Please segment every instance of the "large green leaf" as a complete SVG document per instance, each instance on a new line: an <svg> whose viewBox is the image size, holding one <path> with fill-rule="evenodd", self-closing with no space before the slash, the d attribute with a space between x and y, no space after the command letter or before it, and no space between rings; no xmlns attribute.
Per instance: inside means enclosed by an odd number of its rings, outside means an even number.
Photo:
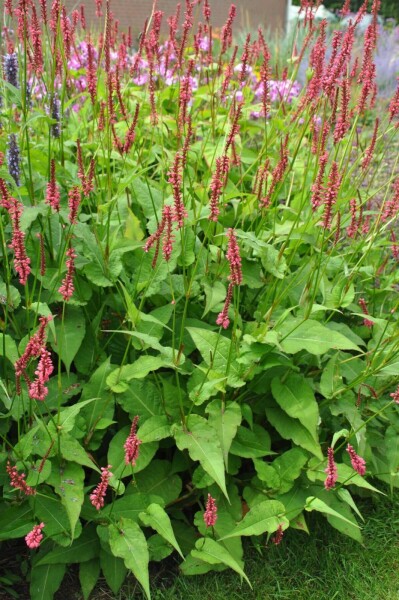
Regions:
<svg viewBox="0 0 399 600"><path fill-rule="evenodd" d="M323 456L320 446L315 440L308 430L296 419L290 417L278 407L273 407L269 406L265 409L268 420L284 439L291 440L297 445L307 450L322 460Z"/></svg>
<svg viewBox="0 0 399 600"><path fill-rule="evenodd" d="M21 505L6 506L4 503L0 510L0 541L3 540L19 538L27 534L33 527L35 523L34 522L32 510L29 505L25 504Z"/></svg>
<svg viewBox="0 0 399 600"><path fill-rule="evenodd" d="M168 461L154 459L146 468L146 469L135 475L135 485L134 492L137 493L137 491L147 494L151 494L161 496L166 505L178 498L182 489L182 482L180 477L172 471L172 464ZM127 495L133 488L129 486L126 492Z"/></svg>
<svg viewBox="0 0 399 600"><path fill-rule="evenodd" d="M284 453L273 461L272 465L280 479L280 485L279 492L282 494L290 490L294 486L294 481L300 476L305 465L308 459L308 454L299 448L292 448Z"/></svg>
<svg viewBox="0 0 399 600"><path fill-rule="evenodd" d="M99 471L98 467L94 464L87 453L78 441L71 435L67 433L63 433L60 437L61 452L64 459L90 468Z"/></svg>
<svg viewBox="0 0 399 600"><path fill-rule="evenodd" d="M132 419L136 416L140 416L139 424L141 425L143 421L151 417L164 414L162 403L162 398L160 392L154 384L147 380L134 380L129 383L127 391L119 394L116 398L117 402L130 417Z"/></svg>
<svg viewBox="0 0 399 600"><path fill-rule="evenodd" d="M360 348L354 343L346 337L337 331L333 331L317 321L309 319L304 321L298 318L287 319L278 327L280 338L280 344L284 351L290 354L296 353L302 350L306 350L310 353L316 355L323 355L331 349L354 350L361 352Z"/></svg>
<svg viewBox="0 0 399 600"><path fill-rule="evenodd" d="M112 504L105 506L102 511L102 514L107 515L113 514L116 519L123 518L138 522L140 513L146 510L149 505L153 502L153 496L145 493L139 493L135 491L131 493L125 493L122 498L118 499Z"/></svg>
<svg viewBox="0 0 399 600"><path fill-rule="evenodd" d="M72 406L62 409L57 420L57 427L63 432L68 432L72 430L75 424L75 420L82 408L94 401L94 399L89 399L77 403Z"/></svg>
<svg viewBox="0 0 399 600"><path fill-rule="evenodd" d="M193 557L213 565L214 564L223 563L232 569L245 579L252 590L252 586L248 578L242 569L239 564L226 548L221 544L210 538L204 538L196 541L196 549L191 552Z"/></svg>
<svg viewBox="0 0 399 600"><path fill-rule="evenodd" d="M100 547L98 537L95 529L92 524L91 526L85 527L80 537L74 540L72 544L67 548L56 546L53 549L38 560L37 565L56 564L66 564L81 563L87 561L89 561L95 557L98 556Z"/></svg>
<svg viewBox="0 0 399 600"><path fill-rule="evenodd" d="M186 328L193 340L203 359L207 365L211 365L213 370L222 374L227 374L228 380L228 384L234 387L244 385L241 376L241 368L235 359L235 352L231 345L231 341L218 333L205 329L193 327ZM228 367L228 374L226 372Z"/></svg>
<svg viewBox="0 0 399 600"><path fill-rule="evenodd" d="M86 421L88 433L93 429L100 418L104 417L106 413L113 412L113 398L111 393L107 390L106 381L107 377L113 369L110 364L109 356L96 370L92 375L87 383L83 387L81 401L88 400L94 400L91 404L83 408L80 414ZM108 406L111 410L107 411Z"/></svg>
<svg viewBox="0 0 399 600"><path fill-rule="evenodd" d="M57 320L55 323L56 339L51 339L51 335L49 336L53 350L60 357L66 368L69 373L70 366L80 347L84 338L86 329L84 313L78 307L68 306L65 311L64 320Z"/></svg>
<svg viewBox="0 0 399 600"><path fill-rule="evenodd" d="M170 425L169 421L167 417L162 415L157 415L152 417L151 417L142 424L139 429L137 433L138 438L144 443L159 441L171 436L170 429Z"/></svg>
<svg viewBox="0 0 399 600"><path fill-rule="evenodd" d="M79 579L83 595L84 600L88 600L90 595L94 588L97 582L100 572L100 562L98 557L91 560L87 561L81 563L79 567Z"/></svg>
<svg viewBox="0 0 399 600"><path fill-rule="evenodd" d="M11 336L1 333L0 336L0 356L4 356L14 364L18 360L19 356L15 340Z"/></svg>
<svg viewBox="0 0 399 600"><path fill-rule="evenodd" d="M101 569L108 585L116 596L117 595L126 577L127 569L122 559L102 549L100 550L100 559Z"/></svg>
<svg viewBox="0 0 399 600"><path fill-rule="evenodd" d="M141 355L134 363L125 365L111 372L107 379L107 384L114 393L121 393L127 391L129 387L128 383L133 379L144 379L151 371L155 371L163 367L174 367L173 363L169 358L162 356L157 356Z"/></svg>
<svg viewBox="0 0 399 600"><path fill-rule="evenodd" d="M81 465L71 462L63 462L61 466L58 462L53 461L51 474L47 479L47 483L55 488L56 493L61 497L61 501L67 512L69 518L72 536L74 538L75 527L80 515L81 508L84 498L84 482L85 474ZM63 561L54 561L58 563Z"/></svg>
<svg viewBox="0 0 399 600"><path fill-rule="evenodd" d="M298 419L302 424L310 433L315 441L318 442L317 430L319 415L318 405L311 387L303 375L291 373L283 382L278 378L272 379L272 390L273 396L279 405L290 417Z"/></svg>
<svg viewBox="0 0 399 600"><path fill-rule="evenodd" d="M206 411L209 415L208 423L216 430L219 439L223 454L226 470L228 469L228 455L232 442L236 435L238 427L240 424L242 419L241 410L239 404L235 402L229 402L224 405L221 400L217 399L208 404Z"/></svg>
<svg viewBox="0 0 399 600"><path fill-rule="evenodd" d="M197 415L191 415L188 421L186 431L182 426L178 425L172 426L172 432L175 438L177 447L181 450L187 449L192 460L199 461L204 469L216 482L227 497L223 456L223 452L215 430L204 418Z"/></svg>
<svg viewBox="0 0 399 600"><path fill-rule="evenodd" d="M44 532L47 537L51 537L57 540L57 542L63 545L70 545L72 539L70 529L70 524L68 516L64 507L58 497L45 496L41 495L36 495L29 501L39 522L44 522L45 524Z"/></svg>
<svg viewBox="0 0 399 600"><path fill-rule="evenodd" d="M140 527L133 521L129 519L122 519L119 523L118 528L114 525L109 525L109 541L112 552L114 555L123 559L127 568L131 570L144 589L147 599L151 599L149 584L149 574L148 570L149 554L146 539Z"/></svg>
<svg viewBox="0 0 399 600"><path fill-rule="evenodd" d="M151 527L165 539L168 543L172 545L184 560L184 557L175 537L169 516L163 508L158 504L153 503L148 506L144 512L140 513L139 517L144 526Z"/></svg>
<svg viewBox="0 0 399 600"><path fill-rule="evenodd" d="M242 426L238 427L237 434L231 445L230 452L231 454L245 458L259 458L275 454L275 453L271 451L271 442L269 433L264 428L259 425L255 424L252 430Z"/></svg>
<svg viewBox="0 0 399 600"><path fill-rule="evenodd" d="M285 508L282 503L274 500L266 500L252 507L242 520L231 533L223 536L221 540L239 536L245 536L260 535L266 532L271 533L275 532L279 525L288 526L288 519L284 516L285 512Z"/></svg>
<svg viewBox="0 0 399 600"><path fill-rule="evenodd" d="M349 519L343 514L334 509L321 499L313 496L307 498L306 502L305 509L310 512L315 510L322 513L336 518L346 522L353 526L353 521ZM358 525L356 523L356 527L360 529Z"/></svg>
<svg viewBox="0 0 399 600"><path fill-rule="evenodd" d="M54 595L60 587L66 571L66 564L47 564L49 565L34 566L31 571L30 594L31 600L53 600Z"/></svg>

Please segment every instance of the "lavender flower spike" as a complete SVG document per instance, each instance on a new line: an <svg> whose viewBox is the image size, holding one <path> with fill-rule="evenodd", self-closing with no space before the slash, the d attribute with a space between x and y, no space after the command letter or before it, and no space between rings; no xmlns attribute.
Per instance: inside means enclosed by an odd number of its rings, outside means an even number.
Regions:
<svg viewBox="0 0 399 600"><path fill-rule="evenodd" d="M11 134L8 136L7 151L6 155L9 173L14 179L15 183L19 188L20 184L20 152L18 144L16 134Z"/></svg>
<svg viewBox="0 0 399 600"><path fill-rule="evenodd" d="M55 93L52 98L51 105L51 118L57 122L52 124L51 129L52 136L55 138L59 138L61 134L61 103L59 99L57 94Z"/></svg>
<svg viewBox="0 0 399 600"><path fill-rule="evenodd" d="M3 63L4 77L6 81L15 87L19 88L18 63L18 59L17 54L15 52L5 55L3 59Z"/></svg>

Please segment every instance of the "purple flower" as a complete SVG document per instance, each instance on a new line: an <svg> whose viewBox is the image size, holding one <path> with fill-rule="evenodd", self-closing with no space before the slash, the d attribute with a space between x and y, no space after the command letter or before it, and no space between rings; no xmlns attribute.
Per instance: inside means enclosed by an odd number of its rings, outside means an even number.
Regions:
<svg viewBox="0 0 399 600"><path fill-rule="evenodd" d="M4 74L6 81L15 87L19 89L18 65L18 59L17 54L14 52L4 56L3 62Z"/></svg>
<svg viewBox="0 0 399 600"><path fill-rule="evenodd" d="M17 186L20 186L20 152L16 136L15 134L10 134L8 137L7 152L6 154L9 173L13 178Z"/></svg>

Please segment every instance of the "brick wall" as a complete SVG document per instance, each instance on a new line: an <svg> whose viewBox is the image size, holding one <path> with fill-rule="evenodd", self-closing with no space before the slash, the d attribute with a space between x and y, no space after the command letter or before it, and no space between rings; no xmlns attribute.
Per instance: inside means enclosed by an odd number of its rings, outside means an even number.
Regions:
<svg viewBox="0 0 399 600"><path fill-rule="evenodd" d="M252 28L256 29L260 25L267 28L281 28L285 26L286 7L288 0L234 0L237 10L236 28L240 26L245 29ZM117 19L119 19L121 28L126 31L130 25L135 34L140 33L145 20L151 14L152 0L111 0L111 8ZM221 27L226 19L232 0L209 0L212 10L212 23L214 27ZM159 0L157 8L165 12L165 17L174 13L176 8L177 0ZM98 23L99 20L95 17L95 0L83 0L85 7L86 17L89 22ZM64 0L69 11L79 6L82 2L81 0ZM182 7L184 13L185 0L180 0ZM202 17L201 10L195 9L201 19Z"/></svg>

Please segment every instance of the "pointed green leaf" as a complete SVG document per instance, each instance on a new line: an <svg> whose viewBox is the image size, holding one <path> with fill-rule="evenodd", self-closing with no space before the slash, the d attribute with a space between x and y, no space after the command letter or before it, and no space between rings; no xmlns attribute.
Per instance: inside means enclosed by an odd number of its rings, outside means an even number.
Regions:
<svg viewBox="0 0 399 600"><path fill-rule="evenodd" d="M60 467L60 464L54 461L51 474L47 479L47 483L53 486L57 494L61 497L61 501L67 512L69 518L72 536L74 538L75 527L80 515L81 508L84 498L84 482L85 474L83 468L78 464L70 462L64 463Z"/></svg>
<svg viewBox="0 0 399 600"><path fill-rule="evenodd" d="M170 424L166 416L156 415L146 420L139 428L137 435L140 440L144 443L159 441L166 438L171 436L170 429Z"/></svg>
<svg viewBox="0 0 399 600"><path fill-rule="evenodd" d="M322 513L335 517L344 521L348 523L353 527L353 522L348 519L344 516L332 508L322 500L313 496L307 498L305 508L309 512L313 511L315 510ZM360 526L356 525L358 528Z"/></svg>
<svg viewBox="0 0 399 600"><path fill-rule="evenodd" d="M173 425L172 432L176 441L177 447L181 450L187 449L192 460L199 461L204 469L215 481L219 486L226 497L228 497L226 488L223 455L219 440L217 438L215 430L204 418L197 415L191 415L187 423L188 430L186 432L181 425Z"/></svg>
<svg viewBox="0 0 399 600"><path fill-rule="evenodd" d="M90 595L94 588L97 582L100 572L100 562L98 557L94 558L94 559L81 563L79 567L79 579L84 599L84 600L88 600Z"/></svg>
<svg viewBox="0 0 399 600"><path fill-rule="evenodd" d="M316 355L323 355L331 349L355 350L361 352L360 348L354 343L346 337L337 331L333 331L317 321L309 319L305 320L291 318L285 320L278 328L281 346L286 353L293 354L302 350L306 350L310 353Z"/></svg>
<svg viewBox="0 0 399 600"><path fill-rule="evenodd" d="M232 569L245 579L252 590L252 586L248 578L238 563L223 545L210 538L204 538L196 541L196 549L191 552L193 558L199 559L210 564L216 564L223 563Z"/></svg>
<svg viewBox="0 0 399 600"><path fill-rule="evenodd" d="M72 544L68 547L55 546L53 549L38 560L37 565L58 564L66 564L81 563L92 560L94 557L98 556L100 548L99 543L95 528L92 526L85 527L80 537L74 540Z"/></svg>
<svg viewBox="0 0 399 600"><path fill-rule="evenodd" d="M269 406L266 409L266 414L269 421L278 432L284 439L291 440L297 445L307 450L322 460L323 456L320 446L314 439L310 432L296 419L291 418L277 406L273 407Z"/></svg>
<svg viewBox="0 0 399 600"><path fill-rule="evenodd" d="M288 526L288 519L284 516L285 508L283 504L274 500L265 500L251 508L242 520L231 533L222 537L221 540L227 539L232 537L243 536L260 535L266 532L271 533L275 532L280 524Z"/></svg>
<svg viewBox="0 0 399 600"><path fill-rule="evenodd" d="M136 578L142 586L144 590L148 600L151 599L149 584L149 574L148 570L149 554L146 539L140 527L134 521L127 519L121 519L117 528L114 524L109 526L109 541L112 552L114 555L123 559L127 568L131 570Z"/></svg>
<svg viewBox="0 0 399 600"><path fill-rule="evenodd" d="M318 405L311 387L306 380L303 375L295 374L290 374L283 383L277 378L272 379L272 392L273 396L279 405L290 417L298 419L302 424L310 433L315 441L318 442L317 429L319 418L319 412Z"/></svg>
<svg viewBox="0 0 399 600"><path fill-rule="evenodd" d="M114 594L117 595L126 577L127 569L122 559L117 557L102 549L100 550L100 559L101 569L108 585Z"/></svg>
<svg viewBox="0 0 399 600"><path fill-rule="evenodd" d="M34 566L31 571L30 594L31 600L53 600L54 595L60 587L65 574L66 568L66 564L58 564L52 565Z"/></svg>
<svg viewBox="0 0 399 600"><path fill-rule="evenodd" d="M83 312L78 307L69 306L66 311L64 320L57 320L55 323L56 338L51 339L51 334L49 337L53 349L60 357L66 368L69 373L70 366L80 347L84 338L86 329L85 324L85 317Z"/></svg>
<svg viewBox="0 0 399 600"><path fill-rule="evenodd" d="M184 555L183 555L175 537L169 516L166 512L160 505L153 503L148 506L145 512L140 513L139 518L145 526L153 528L158 533L168 542L174 547L184 560Z"/></svg>
<svg viewBox="0 0 399 600"><path fill-rule="evenodd" d="M241 410L239 404L235 402L229 402L224 406L222 405L222 401L218 399L208 404L206 411L209 415L208 423L216 430L219 439L223 454L226 470L228 469L228 455L232 442L236 435L238 427L240 424L242 419Z"/></svg>

